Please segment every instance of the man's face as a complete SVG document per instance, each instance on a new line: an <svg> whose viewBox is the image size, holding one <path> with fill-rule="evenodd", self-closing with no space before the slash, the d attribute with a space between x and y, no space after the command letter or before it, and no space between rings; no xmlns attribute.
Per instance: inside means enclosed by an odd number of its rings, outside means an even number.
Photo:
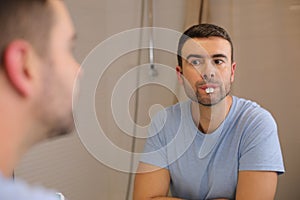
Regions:
<svg viewBox="0 0 300 200"><path fill-rule="evenodd" d="M231 47L229 42L223 38L215 37L210 37L208 38L195 38L187 40L182 49L182 55L183 61L181 70L178 66L176 71L182 70L183 79L183 83L187 96L194 101L202 105L209 106L215 105L225 98L229 94L234 77L235 63L232 63L231 58Z"/></svg>
<svg viewBox="0 0 300 200"><path fill-rule="evenodd" d="M74 128L74 122L72 112L72 98L73 88L79 69L79 65L75 60L72 53L73 44L75 36L74 29L69 15L62 1L56 0L49 2L53 8L54 16L54 24L52 28L49 41L48 54L47 58L42 62L41 71L42 76L41 81L42 85L40 92L40 98L37 104L41 104L39 113L41 121L47 129L47 137L52 137L58 135L62 135L71 132Z"/></svg>

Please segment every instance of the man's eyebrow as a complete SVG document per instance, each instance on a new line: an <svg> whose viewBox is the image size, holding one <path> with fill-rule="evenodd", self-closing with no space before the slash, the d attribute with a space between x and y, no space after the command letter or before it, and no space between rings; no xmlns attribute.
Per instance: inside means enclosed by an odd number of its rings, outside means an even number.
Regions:
<svg viewBox="0 0 300 200"><path fill-rule="evenodd" d="M227 61L228 59L228 57L224 54L216 54L212 55L212 58L216 58L221 57L226 59Z"/></svg>
<svg viewBox="0 0 300 200"><path fill-rule="evenodd" d="M190 54L186 57L186 61L187 60L192 57L195 58L204 58L204 56L203 55L195 54Z"/></svg>
<svg viewBox="0 0 300 200"><path fill-rule="evenodd" d="M205 58L205 56L198 54L190 54L186 57L186 61L187 60L190 58ZM215 54L210 57L215 58L220 58L221 57L226 59L227 61L228 59L228 57L224 54Z"/></svg>

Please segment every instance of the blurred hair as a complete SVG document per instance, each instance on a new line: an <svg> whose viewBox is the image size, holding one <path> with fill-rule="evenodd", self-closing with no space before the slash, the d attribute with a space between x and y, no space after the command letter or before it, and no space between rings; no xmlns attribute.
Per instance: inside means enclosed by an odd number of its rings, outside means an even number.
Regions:
<svg viewBox="0 0 300 200"><path fill-rule="evenodd" d="M0 64L3 65L3 55L7 46L9 45L9 43L17 39L22 39L28 41L33 47L40 56L43 57L46 55L47 51L48 43L50 36L51 29L53 24L53 10L50 5L48 0L1 0L0 13L0 60Z"/></svg>
<svg viewBox="0 0 300 200"><path fill-rule="evenodd" d="M226 40L230 43L231 47L231 62L233 62L233 46L232 41L228 33L222 28L216 25L210 24L199 24L191 27L184 32L179 40L178 48L177 53L178 64L181 68L182 66L182 61L181 52L184 45L187 40L191 38L203 38L214 37L218 37L222 38Z"/></svg>

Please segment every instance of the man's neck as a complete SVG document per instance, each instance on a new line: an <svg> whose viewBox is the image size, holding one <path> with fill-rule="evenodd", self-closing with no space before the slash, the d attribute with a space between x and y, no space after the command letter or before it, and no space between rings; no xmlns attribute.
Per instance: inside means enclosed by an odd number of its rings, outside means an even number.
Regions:
<svg viewBox="0 0 300 200"><path fill-rule="evenodd" d="M0 158L1 156L0 163L0 171L3 176L7 178L11 178L13 175L13 171L17 164L21 156L20 154L13 150L15 149L8 146L3 146L5 147L1 147L0 152ZM2 143L1 144L2 146Z"/></svg>
<svg viewBox="0 0 300 200"><path fill-rule="evenodd" d="M25 152L34 144L37 139L32 137L29 133L32 133L32 131L37 131L32 129L32 121L28 114L29 112L23 105L19 106L19 102L16 101L15 98L8 99L0 98L0 108L1 112L0 117L0 170L3 176L8 178L12 176L13 171L19 161Z"/></svg>
<svg viewBox="0 0 300 200"><path fill-rule="evenodd" d="M200 104L196 102L192 102L191 107L193 121L200 131L204 133L211 133L215 131L221 124L225 119L228 114L232 104L232 96L228 95L228 96L218 103L214 105L210 106L205 106Z"/></svg>

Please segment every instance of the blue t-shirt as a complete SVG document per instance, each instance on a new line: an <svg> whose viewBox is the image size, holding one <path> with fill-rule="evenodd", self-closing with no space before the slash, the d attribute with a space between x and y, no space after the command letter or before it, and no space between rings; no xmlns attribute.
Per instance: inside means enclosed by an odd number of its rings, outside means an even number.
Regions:
<svg viewBox="0 0 300 200"><path fill-rule="evenodd" d="M36 187L31 187L29 186L25 183L21 181L9 179L4 178L0 173L0 200L60 200L61 198L54 192L48 191L44 189Z"/></svg>
<svg viewBox="0 0 300 200"><path fill-rule="evenodd" d="M146 142L144 152L140 161L146 163L168 169L171 177L170 187L173 196L186 199L204 199L225 198L234 199L239 171L247 170L284 172L284 168L281 150L278 136L276 123L270 113L253 102L233 96L233 100L231 108L226 118L223 122L213 133L207 134L200 132L193 122L191 111L191 101L182 102L167 108L157 114L153 120L149 128L149 137Z"/></svg>

